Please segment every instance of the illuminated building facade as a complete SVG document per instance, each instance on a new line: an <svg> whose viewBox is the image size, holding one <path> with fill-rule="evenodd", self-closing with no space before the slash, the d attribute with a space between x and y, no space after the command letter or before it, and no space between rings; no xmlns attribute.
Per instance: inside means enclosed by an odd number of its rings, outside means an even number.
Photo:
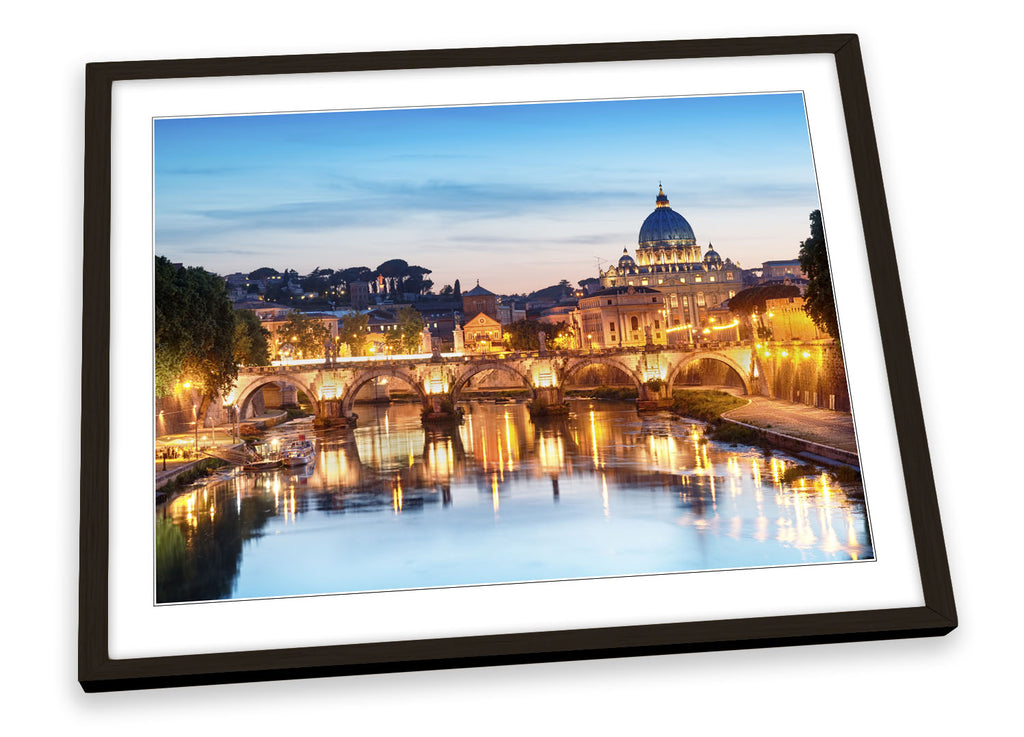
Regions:
<svg viewBox="0 0 1024 737"><path fill-rule="evenodd" d="M700 331L710 325L708 310L721 304L743 289L741 269L728 258L723 259L709 243L707 251L702 254L690 225L684 217L670 207L668 198L660 186L655 209L644 221L640 229L635 260L625 248L617 263L599 273L603 289L622 287L647 288L655 289L665 295L666 321L668 325L670 342L687 342L692 331Z"/></svg>
<svg viewBox="0 0 1024 737"><path fill-rule="evenodd" d="M579 346L584 349L595 349L644 346L650 343L663 345L667 344L667 317L665 313L665 295L650 287L620 286L605 289L579 300L577 308L571 315Z"/></svg>
<svg viewBox="0 0 1024 737"><path fill-rule="evenodd" d="M501 323L493 317L482 312L478 312L475 316L467 320L465 325L461 329L462 339L464 350L471 352L484 352L501 351L503 347L503 331ZM459 350L457 338L456 343L456 350ZM457 327L456 332L461 332Z"/></svg>
<svg viewBox="0 0 1024 737"><path fill-rule="evenodd" d="M809 341L830 339L829 335L820 329L807 314L804 309L805 300L801 297L782 298L766 300L767 314L764 316L771 331L772 339L778 341Z"/></svg>

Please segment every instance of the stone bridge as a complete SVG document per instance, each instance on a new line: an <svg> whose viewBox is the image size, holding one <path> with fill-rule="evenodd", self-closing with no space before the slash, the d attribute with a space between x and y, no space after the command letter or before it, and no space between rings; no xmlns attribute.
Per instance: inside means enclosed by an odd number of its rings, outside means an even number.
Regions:
<svg viewBox="0 0 1024 737"><path fill-rule="evenodd" d="M445 400L455 406L472 377L487 371L501 371L528 390L534 406L560 405L578 373L589 366L602 365L619 370L635 383L641 400L658 398L646 382L660 378L664 387L656 394L668 397L688 366L700 360L711 360L725 365L736 374L748 394L753 391L757 379L750 345L732 344L712 349L673 350L666 349L553 352L513 352L440 357L380 358L329 363L241 368L233 388L224 399L224 404L236 407L241 421L252 416L251 401L256 392L269 383L298 388L312 402L318 418L352 418L354 402L361 389L386 377L404 382L417 394L425 409L436 411Z"/></svg>

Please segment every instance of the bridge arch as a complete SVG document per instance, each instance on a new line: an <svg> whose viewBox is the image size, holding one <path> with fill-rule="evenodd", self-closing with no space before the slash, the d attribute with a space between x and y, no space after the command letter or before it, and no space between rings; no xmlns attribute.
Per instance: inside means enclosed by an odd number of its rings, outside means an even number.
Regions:
<svg viewBox="0 0 1024 737"><path fill-rule="evenodd" d="M536 392L530 377L518 369L506 363L499 361L485 361L480 363L475 362L467 365L454 382L451 388L450 393L453 402L457 402L462 390L472 377L487 370L499 370L510 374L522 381L526 388L530 391L531 399L536 399Z"/></svg>
<svg viewBox="0 0 1024 737"><path fill-rule="evenodd" d="M747 371L728 356L719 353L707 352L700 352L693 354L687 355L667 372L667 384L669 396L671 397L676 379L692 364L701 360L712 360L724 364L735 373L742 383L745 394L751 394L751 387Z"/></svg>
<svg viewBox="0 0 1024 737"><path fill-rule="evenodd" d="M361 388L368 383L382 377L396 378L406 383L415 390L425 407L428 403L428 397L419 379L413 374L394 366L383 366L361 370L348 386L342 398L341 409L343 416L347 417L352 414L353 405Z"/></svg>
<svg viewBox="0 0 1024 737"><path fill-rule="evenodd" d="M572 361L565 366L559 378L559 384L564 391L572 375L589 366L596 365L603 365L612 367L626 374L636 385L639 392L643 397L644 385L644 379L636 370L612 357L594 355Z"/></svg>
<svg viewBox="0 0 1024 737"><path fill-rule="evenodd" d="M291 384L303 392L316 409L317 414L321 413L317 394L305 380L293 374L282 373L259 376L239 390L235 403L238 407L239 419L245 418L246 409L255 392L270 383L278 383Z"/></svg>

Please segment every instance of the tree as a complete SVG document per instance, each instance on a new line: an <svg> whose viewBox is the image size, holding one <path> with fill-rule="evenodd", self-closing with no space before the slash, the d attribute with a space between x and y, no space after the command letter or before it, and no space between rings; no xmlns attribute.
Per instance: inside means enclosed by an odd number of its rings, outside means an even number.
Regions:
<svg viewBox="0 0 1024 737"><path fill-rule="evenodd" d="M179 380L191 382L205 399L209 399L230 387L237 376L237 367L234 360L235 326L234 310L227 296L224 279L199 267L182 268L174 265L165 257L157 257L155 263L154 285L155 289L155 388L157 397L167 396Z"/></svg>
<svg viewBox="0 0 1024 737"><path fill-rule="evenodd" d="M388 337L388 343L394 342L400 353L410 354L419 352L422 333L425 324L421 315L416 309L407 306L399 309L396 318L396 329Z"/></svg>
<svg viewBox="0 0 1024 737"><path fill-rule="evenodd" d="M808 279L808 284L804 294L804 310L817 326L828 334L838 343L840 338L831 277L820 209L810 213L810 237L801 245L799 256L801 267Z"/></svg>
<svg viewBox="0 0 1024 737"><path fill-rule="evenodd" d="M322 270L318 267L301 279L301 286L303 291L321 294L327 291L329 286L329 277L332 270Z"/></svg>
<svg viewBox="0 0 1024 737"><path fill-rule="evenodd" d="M391 259L380 264L374 272L376 276L383 278L384 286L384 292L389 294L396 291L401 280L408 270L409 263L402 259Z"/></svg>
<svg viewBox="0 0 1024 737"><path fill-rule="evenodd" d="M250 310L235 310L234 315L235 320L234 357L236 364L244 366L258 366L269 365L269 333L261 324L258 316Z"/></svg>
<svg viewBox="0 0 1024 737"><path fill-rule="evenodd" d="M462 296L460 284L460 280L456 279L454 284L452 296L454 300L461 300Z"/></svg>
<svg viewBox="0 0 1024 737"><path fill-rule="evenodd" d="M370 317L366 314L353 314L342 319L339 329L339 339L347 345L352 356L360 356L365 355L366 347L369 338L368 321Z"/></svg>
<svg viewBox="0 0 1024 737"><path fill-rule="evenodd" d="M427 293L433 286L433 281L424 277L433 272L429 269L415 265L410 265L407 270L401 281L401 291L419 295Z"/></svg>
<svg viewBox="0 0 1024 737"><path fill-rule="evenodd" d="M510 350L534 351L540 349L539 332L545 331L545 348L554 349L570 347L567 341L572 338L563 339L563 335L571 335L565 322L553 324L541 323L535 320L519 320L504 327L503 335L506 347Z"/></svg>
<svg viewBox="0 0 1024 737"><path fill-rule="evenodd" d="M289 343L296 358L322 358L324 354L324 345L330 338L330 330L318 319L298 311L288 314L288 320L276 331L280 343Z"/></svg>
<svg viewBox="0 0 1024 737"><path fill-rule="evenodd" d="M767 311L766 300L794 297L800 296L799 287L791 284L765 284L744 289L728 300L728 306L730 311L738 315L749 316L755 311L762 313Z"/></svg>
<svg viewBox="0 0 1024 737"><path fill-rule="evenodd" d="M271 276L275 276L279 273L277 270L270 267L261 267L248 274L248 278L253 279L265 279Z"/></svg>

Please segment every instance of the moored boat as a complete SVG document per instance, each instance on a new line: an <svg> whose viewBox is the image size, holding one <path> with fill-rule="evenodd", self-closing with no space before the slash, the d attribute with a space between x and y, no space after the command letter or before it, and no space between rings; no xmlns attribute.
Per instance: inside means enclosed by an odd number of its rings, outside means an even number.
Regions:
<svg viewBox="0 0 1024 737"><path fill-rule="evenodd" d="M298 440L293 441L286 447L282 453L282 459L285 465L292 466L303 466L314 461L315 449L313 442L305 439L302 435Z"/></svg>
<svg viewBox="0 0 1024 737"><path fill-rule="evenodd" d="M278 459L261 459L243 465L243 470L248 471L260 471L271 470L282 466L282 460Z"/></svg>

